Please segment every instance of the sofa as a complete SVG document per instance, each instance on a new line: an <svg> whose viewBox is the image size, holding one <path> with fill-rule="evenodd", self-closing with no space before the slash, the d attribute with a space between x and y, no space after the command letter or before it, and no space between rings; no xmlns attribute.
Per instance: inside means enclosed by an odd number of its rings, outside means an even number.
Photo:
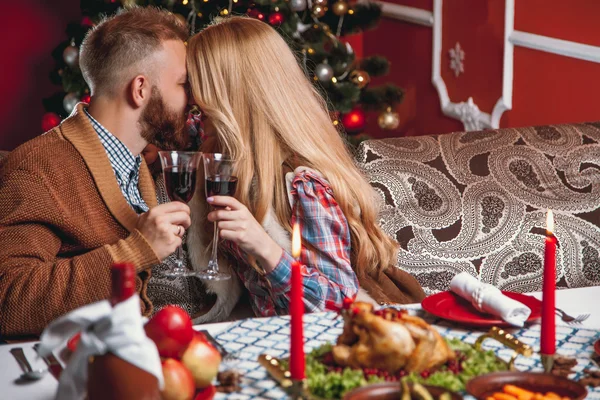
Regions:
<svg viewBox="0 0 600 400"><path fill-rule="evenodd" d="M557 257L557 288L600 286L600 123L577 124L503 129L363 141L357 148L356 159L380 197L383 205L380 220L383 229L400 243L398 266L414 275L428 294L448 290L450 281L455 274L465 271L503 290L526 292L541 290L547 209L552 209L555 220L555 232L559 245Z"/></svg>

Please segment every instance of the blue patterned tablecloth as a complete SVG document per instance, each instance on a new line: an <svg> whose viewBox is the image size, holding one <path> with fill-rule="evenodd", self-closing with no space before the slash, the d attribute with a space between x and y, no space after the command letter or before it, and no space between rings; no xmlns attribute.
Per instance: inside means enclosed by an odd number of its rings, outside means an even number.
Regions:
<svg viewBox="0 0 600 400"><path fill-rule="evenodd" d="M216 340L228 351L236 355L237 359L223 363L225 369L234 368L242 374L242 391L228 395L218 394L216 399L244 400L249 399L286 399L286 395L268 375L265 369L258 364L257 359L260 354L269 354L276 357L286 357L289 353L289 316L262 319L250 319L237 322L225 331L215 336ZM590 357L593 352L593 342L600 338L600 331L573 327L557 326L557 348L560 355L577 358L578 364L574 369L575 373L569 377L578 381L586 368L597 369ZM304 319L305 347L307 352L327 342L334 343L342 331L343 320L334 313L306 314ZM424 318L435 326L444 337L458 338L467 343L473 343L485 331L461 329L445 321L433 318L417 307L410 312ZM535 324L522 329L510 330L516 337L539 351L540 324ZM515 367L523 371L542 371L539 356L535 355L530 358L518 356ZM513 352L494 340L489 339L484 342L483 347L494 350L502 359L509 360ZM588 387L589 393L587 399L600 399L600 388L592 389ZM474 399L467 395L464 399Z"/></svg>

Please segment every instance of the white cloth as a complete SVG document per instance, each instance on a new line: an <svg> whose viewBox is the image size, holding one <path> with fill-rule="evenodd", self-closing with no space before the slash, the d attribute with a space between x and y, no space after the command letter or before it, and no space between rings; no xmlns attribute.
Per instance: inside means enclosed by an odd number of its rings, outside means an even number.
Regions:
<svg viewBox="0 0 600 400"><path fill-rule="evenodd" d="M161 390L164 384L160 358L155 344L147 337L143 328L143 321L140 311L140 301L138 295L134 295L125 301L118 304L113 308L108 301L102 301L79 308L51 322L41 335L39 351L40 356L45 356L64 345L66 341L76 333L81 332L80 340L76 350L72 355L66 367L61 374L58 388L55 399L71 399L75 400L84 399L86 395L88 363L89 356L105 354L109 352L157 377Z"/></svg>
<svg viewBox="0 0 600 400"><path fill-rule="evenodd" d="M450 290L463 298L470 301L477 310L497 316L508 323L515 326L522 327L531 313L531 309L523 304L502 294L500 290L489 284L480 282L474 277L466 272L462 272L454 277L450 284Z"/></svg>

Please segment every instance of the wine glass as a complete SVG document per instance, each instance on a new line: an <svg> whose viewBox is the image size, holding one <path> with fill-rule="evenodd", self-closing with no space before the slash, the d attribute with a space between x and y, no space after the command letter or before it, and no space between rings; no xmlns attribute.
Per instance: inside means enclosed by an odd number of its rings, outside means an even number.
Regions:
<svg viewBox="0 0 600 400"><path fill-rule="evenodd" d="M206 197L219 196L234 196L237 185L237 177L232 175L234 161L222 154L218 153L203 153L202 156L204 166L205 178L205 187ZM211 259L208 264L208 268L204 271L197 273L198 277L208 280L223 280L230 279L231 275L219 271L217 255L219 232L217 221L214 222L214 232Z"/></svg>
<svg viewBox="0 0 600 400"><path fill-rule="evenodd" d="M195 192L196 182L196 174L200 161L201 153L197 152L169 151L159 151L159 155L162 167L164 180L168 196L171 201L179 201L187 204L192 198ZM181 244L176 251L176 258L175 265L163 275L174 277L196 276L197 272L186 269L184 265L182 247Z"/></svg>

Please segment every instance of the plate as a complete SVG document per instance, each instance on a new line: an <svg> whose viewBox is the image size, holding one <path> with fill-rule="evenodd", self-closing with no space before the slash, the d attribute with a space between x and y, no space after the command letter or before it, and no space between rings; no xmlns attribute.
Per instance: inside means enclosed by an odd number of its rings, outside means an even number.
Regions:
<svg viewBox="0 0 600 400"><path fill-rule="evenodd" d="M484 400L495 392L501 392L504 385L509 384L514 385L527 390L542 393L553 392L559 395L575 400L585 399L587 392L586 388L579 383L566 378L544 373L520 372L498 372L480 376L472 379L467 383L466 388L467 392L479 400Z"/></svg>
<svg viewBox="0 0 600 400"><path fill-rule="evenodd" d="M453 292L445 291L426 297L421 304L423 309L432 314L441 318L470 325L479 326L511 326L496 316L479 312L474 307L468 300L462 298ZM504 295L520 302L531 309L531 313L527 321L529 322L540 318L542 305L541 301L532 296L522 294L513 292L501 291Z"/></svg>
<svg viewBox="0 0 600 400"><path fill-rule="evenodd" d="M345 394L342 400L361 400L365 399L374 400L399 400L402 393L400 383L396 382L386 382L363 386L355 389ZM445 393L449 393L452 400L460 400L464 398L460 395L443 388L425 385L423 385L433 396L437 400L439 396Z"/></svg>

